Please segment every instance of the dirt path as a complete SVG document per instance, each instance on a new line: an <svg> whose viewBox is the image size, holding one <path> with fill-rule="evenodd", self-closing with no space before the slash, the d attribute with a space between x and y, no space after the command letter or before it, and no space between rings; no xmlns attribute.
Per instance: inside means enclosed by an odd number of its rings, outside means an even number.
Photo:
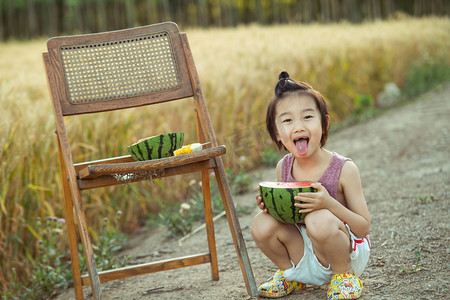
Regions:
<svg viewBox="0 0 450 300"><path fill-rule="evenodd" d="M409 105L394 109L371 121L342 131L330 137L326 148L352 158L359 167L366 197L371 215L371 229L372 251L369 266L361 277L364 283L363 299L444 299L448 294L450 237L449 204L450 164L449 160L450 146L450 84L422 97ZM215 224L220 277L219 281L211 281L210 268L207 264L132 278L103 284L104 299L252 299L247 295L226 219L221 217ZM159 260L181 255L188 255L207 251L203 230L187 239L179 246L178 241L163 239L161 232L144 234L130 242L136 246L128 250L134 262ZM257 284L263 283L276 269L262 254L251 239L250 228L253 216L258 211L257 207L251 214L239 216L240 222ZM311 287L283 299L326 299L326 286ZM233 198L237 205L244 206L254 205L254 193ZM274 170L262 170L257 180L273 180L275 176ZM74 299L73 290L69 290L56 299ZM85 287L85 296L91 295L90 290ZM420 253L420 263L416 258Z"/></svg>

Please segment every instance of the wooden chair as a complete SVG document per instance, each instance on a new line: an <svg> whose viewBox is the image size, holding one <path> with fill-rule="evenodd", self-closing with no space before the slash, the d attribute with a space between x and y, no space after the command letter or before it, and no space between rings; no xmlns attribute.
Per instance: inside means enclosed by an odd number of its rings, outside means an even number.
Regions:
<svg viewBox="0 0 450 300"><path fill-rule="evenodd" d="M241 270L248 293L252 296L258 294L244 241L228 184L221 156L226 152L225 146L218 145L202 91L186 34L180 33L175 23L168 22L159 24L103 33L51 38L47 42L48 52L42 53L56 120L56 131L64 192L67 223L76 298L83 299L82 285L90 285L95 299L102 299L101 283L112 280L205 263L211 263L212 280L219 280L219 275L211 206L209 170L213 169L223 202ZM210 250L206 253L99 272L96 265L82 202L82 190L120 184L114 177L121 174L143 174L155 171L162 177L195 172L201 172L208 246ZM136 162L129 155L74 164L64 120L66 116L108 111L161 103L191 97L195 112L198 141L210 145L207 149L189 154L160 159ZM77 226L88 268L88 275L81 276L78 255L76 226ZM132 176L130 181L144 180L146 176Z"/></svg>

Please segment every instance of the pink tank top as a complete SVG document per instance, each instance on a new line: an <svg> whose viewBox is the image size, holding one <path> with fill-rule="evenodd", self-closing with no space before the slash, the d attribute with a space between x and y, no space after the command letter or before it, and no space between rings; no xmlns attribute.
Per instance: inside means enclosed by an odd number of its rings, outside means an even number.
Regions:
<svg viewBox="0 0 450 300"><path fill-rule="evenodd" d="M337 200L337 194L339 177L343 166L346 161L350 161L351 159L342 156L334 152L333 151L333 156L330 164L322 176L318 181L326 188L331 197ZM282 162L281 173L283 182L292 182L298 181L292 177L292 169L295 158L290 152L289 154L285 155Z"/></svg>

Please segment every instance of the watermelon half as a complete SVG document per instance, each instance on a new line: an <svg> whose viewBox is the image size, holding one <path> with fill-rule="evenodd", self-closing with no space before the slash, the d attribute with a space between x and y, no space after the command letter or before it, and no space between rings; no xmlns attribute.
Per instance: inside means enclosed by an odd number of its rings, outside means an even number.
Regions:
<svg viewBox="0 0 450 300"><path fill-rule="evenodd" d="M298 202L293 198L299 193L306 192L317 192L317 190L311 186L312 182L260 182L259 187L261 196L266 208L271 215L280 222L292 224L302 222L306 216L306 212L301 214L298 212L300 208L294 206L294 202Z"/></svg>
<svg viewBox="0 0 450 300"><path fill-rule="evenodd" d="M128 147L128 151L134 160L140 161L163 158L168 157L173 155L174 150L178 149L183 145L184 133L180 132L175 133L169 133L161 134L156 136L145 138L140 140L136 143Z"/></svg>

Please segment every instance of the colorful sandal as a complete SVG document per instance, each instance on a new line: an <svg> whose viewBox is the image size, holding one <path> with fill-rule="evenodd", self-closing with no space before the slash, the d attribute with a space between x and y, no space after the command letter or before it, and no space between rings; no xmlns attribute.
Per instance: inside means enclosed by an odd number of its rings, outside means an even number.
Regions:
<svg viewBox="0 0 450 300"><path fill-rule="evenodd" d="M342 274L334 274L331 280L330 287L327 293L327 300L336 299L356 299L360 297L362 292L363 284L359 278L354 275L347 273Z"/></svg>
<svg viewBox="0 0 450 300"><path fill-rule="evenodd" d="M284 275L284 271L278 270L274 275L258 288L258 294L263 297L272 298L277 298L285 296L301 289L305 289L305 284L299 282L293 281L286 281Z"/></svg>

